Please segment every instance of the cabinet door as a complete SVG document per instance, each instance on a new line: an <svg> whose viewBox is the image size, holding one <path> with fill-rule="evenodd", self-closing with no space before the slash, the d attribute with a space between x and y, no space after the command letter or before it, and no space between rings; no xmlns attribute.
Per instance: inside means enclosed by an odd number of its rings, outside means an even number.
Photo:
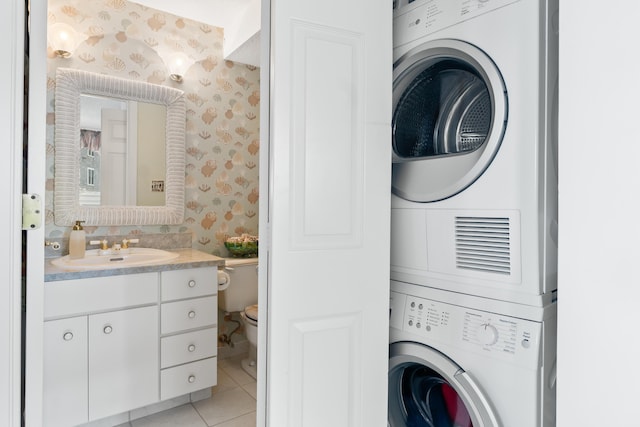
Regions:
<svg viewBox="0 0 640 427"><path fill-rule="evenodd" d="M44 371L43 384L44 390L43 414L44 426L67 426L76 425L87 422L88 418L87 408L88 404L87 383L87 316L44 322Z"/></svg>
<svg viewBox="0 0 640 427"><path fill-rule="evenodd" d="M159 353L158 306L145 307L100 314L89 316L89 420L94 420L140 407L158 401L159 395Z"/></svg>

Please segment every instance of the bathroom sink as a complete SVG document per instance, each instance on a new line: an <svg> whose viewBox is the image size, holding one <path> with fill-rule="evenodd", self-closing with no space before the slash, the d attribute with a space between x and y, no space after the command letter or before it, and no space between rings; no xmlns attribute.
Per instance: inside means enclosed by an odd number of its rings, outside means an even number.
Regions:
<svg viewBox="0 0 640 427"><path fill-rule="evenodd" d="M97 270L115 268L120 268L149 265L167 262L177 258L180 254L153 248L142 248L137 247L133 248L118 250L112 250L107 252L96 249L86 251L84 258L78 259L72 259L67 255L51 261L53 265L66 270Z"/></svg>

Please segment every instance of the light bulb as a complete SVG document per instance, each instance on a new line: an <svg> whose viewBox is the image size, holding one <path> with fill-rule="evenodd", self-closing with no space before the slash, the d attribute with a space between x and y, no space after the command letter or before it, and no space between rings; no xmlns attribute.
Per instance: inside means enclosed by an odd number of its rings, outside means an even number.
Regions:
<svg viewBox="0 0 640 427"><path fill-rule="evenodd" d="M48 42L50 47L57 56L64 58L70 57L78 44L78 34L73 27L65 23L57 23L50 26L48 32Z"/></svg>
<svg viewBox="0 0 640 427"><path fill-rule="evenodd" d="M191 65L193 61L185 54L182 52L177 52L172 54L168 57L167 64L169 71L171 79L178 82L182 82L184 76Z"/></svg>

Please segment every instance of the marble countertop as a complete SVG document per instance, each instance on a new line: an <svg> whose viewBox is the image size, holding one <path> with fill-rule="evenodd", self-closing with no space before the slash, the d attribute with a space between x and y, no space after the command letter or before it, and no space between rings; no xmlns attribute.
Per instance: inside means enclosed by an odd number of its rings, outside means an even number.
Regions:
<svg viewBox="0 0 640 427"><path fill-rule="evenodd" d="M178 258L172 260L166 263L141 266L137 266L105 269L101 270L73 271L62 269L51 264L52 258L45 259L45 282L79 279L86 278L112 276L150 272L155 272L184 269L192 268L220 266L225 264L225 259L223 258L190 248L176 249L169 251L179 254Z"/></svg>

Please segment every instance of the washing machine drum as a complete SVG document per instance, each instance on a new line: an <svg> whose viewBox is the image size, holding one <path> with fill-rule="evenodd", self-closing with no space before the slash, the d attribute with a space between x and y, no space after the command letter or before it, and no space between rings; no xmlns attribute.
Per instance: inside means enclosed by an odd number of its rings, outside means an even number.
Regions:
<svg viewBox="0 0 640 427"><path fill-rule="evenodd" d="M443 354L429 347L415 343L396 343L390 347L388 427L495 427L499 425L490 404L464 370Z"/></svg>
<svg viewBox="0 0 640 427"><path fill-rule="evenodd" d="M399 196L412 201L425 202L439 201L459 193L468 187L487 169L498 150L503 137L507 119L507 103L506 90L498 69L486 54L470 44L455 40L437 40L418 46L399 59L394 66L394 78L393 95L394 111L392 120L393 132L393 192Z"/></svg>

